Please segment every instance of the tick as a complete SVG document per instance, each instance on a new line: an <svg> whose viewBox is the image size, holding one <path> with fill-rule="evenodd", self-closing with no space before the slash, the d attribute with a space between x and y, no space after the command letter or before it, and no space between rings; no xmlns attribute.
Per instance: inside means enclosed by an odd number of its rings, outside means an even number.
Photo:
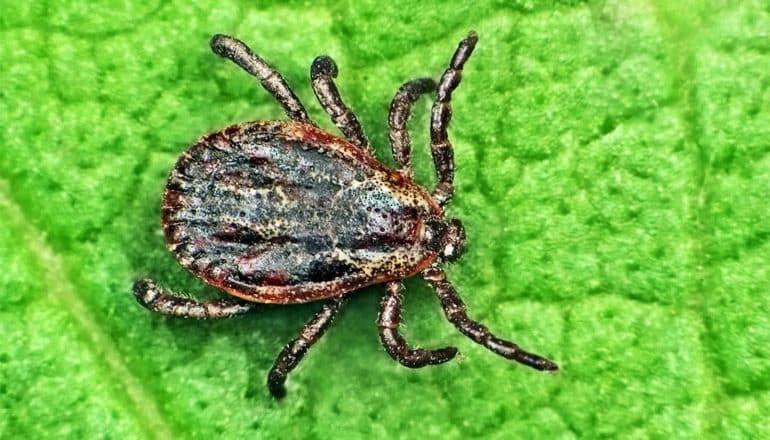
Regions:
<svg viewBox="0 0 770 440"><path fill-rule="evenodd" d="M328 56L318 56L311 65L312 88L321 105L346 139L327 133L317 126L282 76L240 40L216 34L210 44L215 53L230 60L255 77L281 105L291 121L246 122L204 136L182 154L170 174L162 199L162 226L169 249L182 266L207 283L235 296L202 302L168 291L149 279L138 279L132 287L137 300L145 307L161 314L200 319L231 318L255 309L259 303L292 304L323 300L320 310L281 351L267 377L268 390L277 398L285 396L285 379L328 328L352 292L368 285L386 284L378 319L379 337L388 355L410 369L445 363L457 355L456 347L433 349L411 348L399 332L404 279L418 274L435 290L447 319L465 335L497 354L539 370L558 370L557 364L492 334L485 326L467 317L465 305L440 267L459 258L466 238L461 221L444 217L444 207L453 195L454 159L446 128L451 118L451 95L461 81L461 71L478 41L475 31L460 42L438 84L426 77L402 84L392 101L389 114L390 142L398 170L390 169L378 161L354 113L343 103L334 81L338 73L336 63ZM413 181L410 138L405 126L418 97L435 91L430 124L431 150L438 182L431 193Z"/></svg>

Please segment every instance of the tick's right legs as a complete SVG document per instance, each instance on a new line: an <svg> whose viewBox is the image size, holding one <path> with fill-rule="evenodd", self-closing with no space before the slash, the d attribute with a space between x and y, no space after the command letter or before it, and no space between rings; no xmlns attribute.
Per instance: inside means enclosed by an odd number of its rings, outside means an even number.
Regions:
<svg viewBox="0 0 770 440"><path fill-rule="evenodd" d="M542 371L555 371L559 369L555 363L541 356L525 351L513 342L499 338L492 334L487 327L471 319L467 315L465 305L450 282L446 278L444 271L434 264L423 271L422 276L435 291L440 299L446 317L458 330L478 344L501 356Z"/></svg>
<svg viewBox="0 0 770 440"><path fill-rule="evenodd" d="M194 299L175 294L161 288L150 279L140 279L135 281L133 289L137 301L149 310L165 315L198 319L224 319L245 313L256 308L258 304L234 298L223 298L200 302Z"/></svg>
<svg viewBox="0 0 770 440"><path fill-rule="evenodd" d="M319 312L300 330L299 337L287 344L278 356L268 375L267 384L269 390L273 396L280 399L287 393L284 384L288 375L300 362L312 345L316 343L332 323L334 319L347 300L347 296L333 297L326 301Z"/></svg>
<svg viewBox="0 0 770 440"><path fill-rule="evenodd" d="M457 353L457 349L453 347L447 347L435 350L411 349L405 340L398 332L401 319L401 308L403 285L399 280L387 283L387 291L381 303L378 324L380 337L382 344L390 356L405 366L411 368L419 368L429 365L437 365L453 359Z"/></svg>
<svg viewBox="0 0 770 440"><path fill-rule="evenodd" d="M470 32L468 36L461 41L439 82L435 101L432 108L430 137L431 135L431 150L438 180L433 196L438 202L440 206L444 206L453 195L454 159L452 145L448 138L447 129L452 116L451 101L451 96L453 92L460 83L464 64L471 55L478 38L475 32Z"/></svg>
<svg viewBox="0 0 770 440"><path fill-rule="evenodd" d="M316 125L308 116L306 111L298 98L278 71L257 55L253 53L247 45L238 39L225 35L217 34L212 37L210 44L213 51L223 57L227 58L258 79L263 87L273 96L277 99L289 117L293 120L310 124Z"/></svg>
<svg viewBox="0 0 770 440"><path fill-rule="evenodd" d="M400 87L393 99L391 103L388 121L390 129L389 137L393 156L400 168L401 173L410 178L414 177L411 162L411 141L407 130L406 125L411 115L411 109L422 94L433 92L436 88L436 82L429 78L422 78L407 82Z"/></svg>

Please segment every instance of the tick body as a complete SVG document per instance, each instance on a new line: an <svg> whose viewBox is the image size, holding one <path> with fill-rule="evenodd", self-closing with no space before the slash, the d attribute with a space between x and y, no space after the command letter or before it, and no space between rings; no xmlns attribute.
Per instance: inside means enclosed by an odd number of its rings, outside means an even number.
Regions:
<svg viewBox="0 0 770 440"><path fill-rule="evenodd" d="M476 33L471 33L459 45L439 82L421 78L403 84L392 101L389 120L392 153L400 168L394 171L377 161L357 119L341 99L333 80L338 72L330 57L318 56L311 66L312 87L322 107L348 140L337 137L318 128L280 74L237 39L222 35L212 37L212 49L254 75L282 106L291 120L241 123L203 137L180 156L170 175L162 201L162 224L168 247L185 269L234 297L202 302L164 290L148 278L135 281L134 295L144 307L168 315L205 319L225 318L252 311L259 303L288 304L324 300L321 310L301 329L299 337L285 346L268 375L268 388L275 397L284 397L286 376L327 329L351 292L371 284L386 284L378 321L380 339L387 352L403 365L413 368L444 363L457 355L454 346L431 350L411 348L398 332L404 278L420 275L436 290L448 320L472 340L505 357L540 370L557 370L555 363L525 351L513 343L496 337L485 327L467 317L464 304L439 265L455 260L462 252L465 236L460 220L444 218L443 207L452 196L454 161L446 129L451 117L450 96L460 82L462 68L477 43ZM405 125L419 96L436 91L431 120L431 148L439 183L431 193L412 180L411 145Z"/></svg>

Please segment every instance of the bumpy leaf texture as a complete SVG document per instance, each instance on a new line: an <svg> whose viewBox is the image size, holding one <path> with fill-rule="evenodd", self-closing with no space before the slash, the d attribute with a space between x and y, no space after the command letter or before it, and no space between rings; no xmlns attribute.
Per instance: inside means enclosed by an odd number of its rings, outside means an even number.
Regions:
<svg viewBox="0 0 770 440"><path fill-rule="evenodd" d="M342 438L367 435L376 438L576 438L617 437L761 438L770 436L770 265L770 4L765 1L503 1L463 6L425 0L307 3L234 1L28 2L0 1L0 386L0 438ZM449 213L466 222L468 252L447 271L475 317L528 348L560 362L559 375L540 374L497 357L461 337L442 317L438 303L421 281L408 281L404 333L417 346L459 345L463 358L446 365L414 371L397 366L380 348L374 323L381 287L358 292L334 327L290 378L288 398L276 403L264 389L264 376L277 352L319 305L272 307L236 320L205 323L161 318L137 306L129 289L135 275L152 275L166 285L200 297L217 295L179 267L165 248L159 225L159 201L165 178L177 155L200 135L238 121L284 118L278 105L246 74L210 53L207 40L215 32L238 35L282 71L321 126L335 130L313 99L308 80L311 59L326 52L340 65L339 87L375 143L379 157L390 164L386 119L390 97L404 80L440 74L458 41L473 28L481 38L455 97L451 136L456 146L457 194ZM424 100L410 125L415 139L418 180L427 185L434 180L427 148L428 102Z"/></svg>

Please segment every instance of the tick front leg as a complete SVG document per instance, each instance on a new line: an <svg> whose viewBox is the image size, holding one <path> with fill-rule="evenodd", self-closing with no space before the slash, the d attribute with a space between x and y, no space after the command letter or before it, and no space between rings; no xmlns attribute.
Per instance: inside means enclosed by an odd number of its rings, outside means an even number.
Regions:
<svg viewBox="0 0 770 440"><path fill-rule="evenodd" d="M222 298L202 302L173 293L161 288L150 279L137 279L133 286L133 292L138 302L149 310L165 315L198 319L224 319L245 313L256 308L258 304L233 298Z"/></svg>
<svg viewBox="0 0 770 440"><path fill-rule="evenodd" d="M429 78L422 78L407 82L400 87L393 99L391 103L388 122L390 129L389 137L393 156L400 168L401 173L410 178L414 177L411 163L411 141L406 126L408 121L412 115L412 107L422 94L433 92L436 88L436 82Z"/></svg>
<svg viewBox="0 0 770 440"><path fill-rule="evenodd" d="M291 119L296 121L316 125L309 118L305 109L299 99L279 72L257 55L243 42L230 36L218 34L213 36L210 42L210 46L215 53L232 61L260 81L261 85L277 100Z"/></svg>
<svg viewBox="0 0 770 440"><path fill-rule="evenodd" d="M394 281L388 283L386 294L383 298L378 319L379 334L383 346L390 356L405 366L411 368L419 368L429 365L441 364L454 358L457 353L456 347L446 347L438 350L410 349L407 343L397 330L401 320L401 309L403 286L401 282Z"/></svg>
<svg viewBox="0 0 770 440"><path fill-rule="evenodd" d="M320 338L326 331L331 324L341 308L348 299L344 296L329 299L307 324L300 329L299 337L290 342L282 349L268 375L267 384L269 390L273 396L279 399L286 396L285 382L289 373L296 368L307 352Z"/></svg>
<svg viewBox="0 0 770 440"><path fill-rule="evenodd" d="M460 42L450 62L449 66L440 79L437 89L437 95L432 108L431 121L431 151L437 175L438 182L433 194L438 203L442 206L451 198L453 193L454 161L452 146L448 138L447 129L452 116L451 103L451 95L460 83L463 66L471 54L477 42L478 38L475 32L470 32L468 36Z"/></svg>
<svg viewBox="0 0 770 440"><path fill-rule="evenodd" d="M536 354L528 353L512 342L498 338L489 331L487 327L467 317L465 305L454 288L447 280L443 271L436 266L432 266L422 272L422 276L435 290L438 295L447 319L464 334L477 343L484 346L493 352L506 358L510 359L539 370L553 371L558 370L558 366L553 362Z"/></svg>
<svg viewBox="0 0 770 440"><path fill-rule="evenodd" d="M337 64L329 56L318 56L311 65L311 78L313 91L322 107L330 116L333 122L346 137L355 145L373 154L372 148L360 124L352 110L343 102L334 81L338 74Z"/></svg>

